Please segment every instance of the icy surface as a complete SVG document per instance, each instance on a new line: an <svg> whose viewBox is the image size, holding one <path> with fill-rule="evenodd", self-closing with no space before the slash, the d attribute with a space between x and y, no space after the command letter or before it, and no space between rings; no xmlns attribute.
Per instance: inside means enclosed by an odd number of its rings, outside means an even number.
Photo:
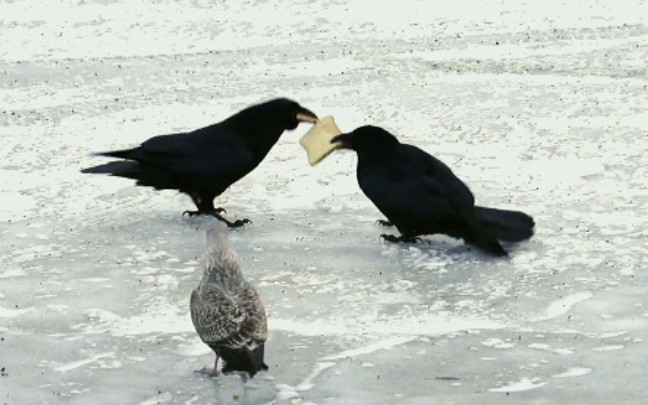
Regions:
<svg viewBox="0 0 648 405"><path fill-rule="evenodd" d="M254 0L245 2L104 0L58 1L23 0L0 2L0 370L0 404L135 404L177 403L316 404L578 404L645 403L648 307L647 243L648 212L648 5L642 1L452 1L318 1ZM247 277L255 283L267 306L270 334L266 355L270 370L245 383L238 375L210 379L192 373L214 360L194 332L188 313L189 293L201 277L196 267L203 250L205 219L181 218L180 213L192 205L186 196L137 188L128 180L80 174L78 169L104 161L88 156L89 152L134 145L154 135L192 129L220 120L246 105L279 95L291 96L321 115L333 115L343 131L368 122L381 125L443 159L471 186L480 204L523 209L536 217L538 233L530 242L511 247L511 260L492 260L448 238L436 237L420 246L392 246L379 242L378 212L360 193L354 176L355 156L338 152L313 169L297 142L307 127L285 134L260 167L217 200L232 218L250 217L255 223L230 235Z"/></svg>

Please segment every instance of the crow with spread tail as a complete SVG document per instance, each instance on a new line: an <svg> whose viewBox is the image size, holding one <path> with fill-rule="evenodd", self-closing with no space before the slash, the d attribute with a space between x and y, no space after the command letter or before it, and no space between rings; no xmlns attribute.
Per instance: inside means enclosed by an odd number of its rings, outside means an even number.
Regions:
<svg viewBox="0 0 648 405"><path fill-rule="evenodd" d="M216 222L207 231L207 250L203 260L203 275L198 287L191 293L190 306L191 319L200 338L215 352L216 358L213 369L203 369L199 371L213 376L218 374L217 368L220 357L224 363L221 371L225 373L236 372L246 372L252 377L259 371L269 369L264 362L264 349L267 336L267 320L264 306L253 286L243 276L235 252L230 248L227 236L228 229L224 223Z"/></svg>
<svg viewBox="0 0 648 405"><path fill-rule="evenodd" d="M197 207L197 211L186 211L182 214L197 215L211 215L226 223L230 227L237 227L251 221L247 219L230 222L220 215L225 209L214 207L213 200L234 183L246 175L259 165L285 130L293 130L302 122L317 123L317 115L290 99L280 98L246 108L221 122L189 132L157 136L149 139L136 148L98 153L96 155L122 159L82 170L83 173L98 173L134 179L137 186L147 186L158 190L173 189L189 195Z"/></svg>
<svg viewBox="0 0 648 405"><path fill-rule="evenodd" d="M383 225L395 225L402 236L382 234L381 237L390 242L413 242L418 240L417 236L427 234L444 234L464 241L496 256L507 256L499 241L519 242L533 236L534 219L525 213L477 206L470 190L445 164L417 147L399 142L395 136L380 127L362 126L349 133L338 135L330 141L342 148L351 149L357 153L357 180L362 191L388 219L377 221Z"/></svg>

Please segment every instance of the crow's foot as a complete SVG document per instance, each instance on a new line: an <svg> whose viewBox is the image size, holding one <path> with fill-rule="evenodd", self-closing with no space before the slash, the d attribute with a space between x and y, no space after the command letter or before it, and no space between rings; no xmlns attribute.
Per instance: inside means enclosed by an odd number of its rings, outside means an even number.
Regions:
<svg viewBox="0 0 648 405"><path fill-rule="evenodd" d="M222 208L217 208L207 211L193 211L187 210L182 213L182 216L187 215L191 217L202 215L210 215L227 224L228 228L238 228L244 226L245 224L252 223L252 221L248 219L244 219L240 220L230 221L220 215L223 212L227 212Z"/></svg>
<svg viewBox="0 0 648 405"><path fill-rule="evenodd" d="M248 223L252 223L252 221L248 219L236 220L232 222L227 220L224 220L224 217L223 219L226 224L227 224L228 228L238 228L243 226Z"/></svg>
<svg viewBox="0 0 648 405"><path fill-rule="evenodd" d="M202 215L212 215L217 216L222 213L224 213L227 211L223 208L219 207L212 210L198 210L194 211L186 210L182 213L182 216L187 215L191 217Z"/></svg>
<svg viewBox="0 0 648 405"><path fill-rule="evenodd" d="M392 235L386 234L382 234L381 233L380 238L388 242L395 243L416 243L421 241L421 239L417 237L411 236L399 236L399 237Z"/></svg>
<svg viewBox="0 0 648 405"><path fill-rule="evenodd" d="M379 219L380 220L376 220L376 223L382 226L389 227L395 226L394 225L391 221Z"/></svg>
<svg viewBox="0 0 648 405"><path fill-rule="evenodd" d="M227 224L228 228L238 228L243 226L248 223L252 223L252 221L248 219L237 220L233 221L234 222L228 220L219 214L215 212L213 212L210 214L219 220Z"/></svg>
<svg viewBox="0 0 648 405"><path fill-rule="evenodd" d="M211 210L199 210L193 211L187 210L182 213L182 216L188 215L190 217L198 216L203 215L210 215L227 224L228 228L236 228L241 227L248 223L252 223L252 221L248 219L244 219L240 220L230 221L225 218L220 214L227 211L223 208L219 207Z"/></svg>

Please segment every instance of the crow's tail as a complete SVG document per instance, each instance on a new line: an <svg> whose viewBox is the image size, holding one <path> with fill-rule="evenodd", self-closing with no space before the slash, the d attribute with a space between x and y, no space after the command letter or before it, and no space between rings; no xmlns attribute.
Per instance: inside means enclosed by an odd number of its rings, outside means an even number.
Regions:
<svg viewBox="0 0 648 405"><path fill-rule="evenodd" d="M94 153L93 156L99 156L117 158L131 160L139 160L141 157L141 148L137 147L137 148L128 149L102 152Z"/></svg>
<svg viewBox="0 0 648 405"><path fill-rule="evenodd" d="M138 179L139 169L139 163L135 162L127 161L114 161L108 163L83 169L81 171L82 173L99 174L107 174L115 176Z"/></svg>
<svg viewBox="0 0 648 405"><path fill-rule="evenodd" d="M148 165L144 165L135 161L113 161L108 163L83 169L81 173L102 174L106 174L136 180L136 185L152 187L159 190L172 189L183 191L173 172L163 167L159 167Z"/></svg>
<svg viewBox="0 0 648 405"><path fill-rule="evenodd" d="M491 233L489 228L484 228L471 229L471 232L463 237L464 241L477 247L495 256L502 257L509 255L501 245L497 238Z"/></svg>
<svg viewBox="0 0 648 405"><path fill-rule="evenodd" d="M532 217L524 213L517 211L512 211L481 207L475 207L475 212L477 217L480 221L490 232L494 237L500 240L512 242L518 242L529 238L533 235L535 223Z"/></svg>

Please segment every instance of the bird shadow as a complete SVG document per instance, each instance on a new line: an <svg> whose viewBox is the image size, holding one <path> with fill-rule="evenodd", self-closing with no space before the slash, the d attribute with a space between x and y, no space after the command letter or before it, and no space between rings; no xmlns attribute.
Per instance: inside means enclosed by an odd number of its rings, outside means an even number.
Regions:
<svg viewBox="0 0 648 405"><path fill-rule="evenodd" d="M428 235L419 237L417 241L407 242L398 242L398 243L383 241L387 246L394 246L400 250L404 251L413 248L418 249L429 257L448 260L455 262L468 260L495 261L506 260L510 259L511 253L515 251L515 247L518 243L511 243L503 244L510 256L506 257L496 257L473 246L463 243L462 241L441 235Z"/></svg>

